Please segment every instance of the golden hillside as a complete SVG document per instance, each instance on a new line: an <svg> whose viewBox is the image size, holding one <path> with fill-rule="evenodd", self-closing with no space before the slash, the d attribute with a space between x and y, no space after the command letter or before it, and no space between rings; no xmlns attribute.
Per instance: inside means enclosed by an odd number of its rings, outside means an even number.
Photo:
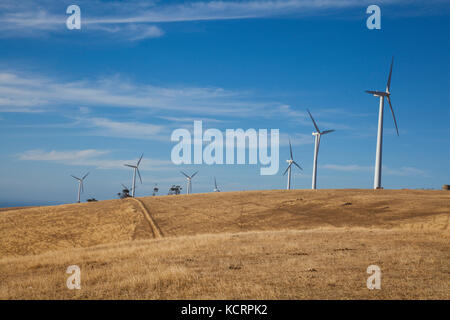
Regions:
<svg viewBox="0 0 450 320"><path fill-rule="evenodd" d="M147 212L162 235L166 237L214 233L294 229L299 230L323 227L411 228L448 230L448 215L450 211L450 193L444 191L374 190L274 190L268 191L230 192L171 196L149 197L133 199L100 201L100 202L20 209L0 212L0 225L2 226L0 256L37 254L58 249L81 247L138 239L149 239L155 237L154 232L155 227L149 223Z"/></svg>
<svg viewBox="0 0 450 320"><path fill-rule="evenodd" d="M265 191L233 192L153 197L0 211L0 242L0 299L16 298L149 299L181 298L186 299L244 299L361 298L365 299L388 298L449 298L450 236L448 225L450 214L450 192L439 191L391 190L274 190ZM383 269L383 290L370 291L365 287L367 265L377 264ZM67 290L65 282L67 265L79 265L82 271L82 290Z"/></svg>
<svg viewBox="0 0 450 320"><path fill-rule="evenodd" d="M94 203L89 203L19 209L0 212L0 223L1 227L0 238L1 245L0 250L0 256L38 254L44 252L67 248L86 247L101 244L138 239L151 238L152 234L148 228L147 223L138 205L132 201L111 200Z"/></svg>

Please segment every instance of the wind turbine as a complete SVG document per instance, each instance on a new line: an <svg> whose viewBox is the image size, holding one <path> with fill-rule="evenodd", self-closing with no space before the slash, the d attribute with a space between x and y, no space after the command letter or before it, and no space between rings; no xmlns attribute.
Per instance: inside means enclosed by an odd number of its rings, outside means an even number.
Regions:
<svg viewBox="0 0 450 320"><path fill-rule="evenodd" d="M382 160L382 151L383 129L383 124L384 102L384 98L386 97L389 103L390 108L393 118L396 129L397 135L399 135L397 123L394 112L391 102L390 97L390 87L394 58L392 58L390 70L385 92L379 91L371 91L367 90L366 92L380 98L379 110L378 127L377 139L376 156L375 168L374 181L374 189L381 189L381 182Z"/></svg>
<svg viewBox="0 0 450 320"><path fill-rule="evenodd" d="M313 166L312 185L312 189L315 190L316 188L317 168L317 161L319 148L320 144L320 140L321 136L336 131L334 130L330 130L320 131L320 130L317 125L309 110L307 108L307 111L311 119L316 130L317 131L312 133L315 137L315 142L314 159Z"/></svg>
<svg viewBox="0 0 450 320"><path fill-rule="evenodd" d="M292 164L293 164L299 168L300 170L304 170L294 161L293 156L292 149L290 140L289 139L290 155L290 159L285 161L289 164L288 166L283 174L284 175L288 172L287 186L287 190L291 189L291 168Z"/></svg>
<svg viewBox="0 0 450 320"><path fill-rule="evenodd" d="M214 178L214 183L215 187L214 188L214 192L220 192L220 189L219 191L217 184L215 176Z"/></svg>
<svg viewBox="0 0 450 320"><path fill-rule="evenodd" d="M134 169L133 176L132 187L132 191L131 189L132 195L130 196L134 197L135 195L135 188L136 188L135 184L136 176L136 172L139 176L139 178L142 185L142 179L139 170L139 166L143 156L143 154L142 154L138 161L136 165L123 164L126 165L124 166L130 167Z"/></svg>
<svg viewBox="0 0 450 320"><path fill-rule="evenodd" d="M190 194L191 192L191 181L194 176L198 173L198 171L193 174L190 176L185 173L181 171L180 171L187 179L187 194Z"/></svg>
<svg viewBox="0 0 450 320"><path fill-rule="evenodd" d="M77 202L80 203L80 196L81 192L84 192L83 182L85 178L89 175L89 172L88 172L81 178L75 177L77 176L71 175L71 176L77 180L78 180L79 183L78 190Z"/></svg>

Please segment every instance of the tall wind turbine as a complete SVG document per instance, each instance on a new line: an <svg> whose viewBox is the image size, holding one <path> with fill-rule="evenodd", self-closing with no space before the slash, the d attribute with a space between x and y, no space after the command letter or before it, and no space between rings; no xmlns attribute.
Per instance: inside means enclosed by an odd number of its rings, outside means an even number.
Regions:
<svg viewBox="0 0 450 320"><path fill-rule="evenodd" d="M287 172L288 173L287 184L287 190L291 189L291 168L292 164L293 164L299 168L300 170L304 170L294 161L293 156L292 149L290 140L289 139L290 155L290 159L285 161L288 163L288 166L283 174L284 176Z"/></svg>
<svg viewBox="0 0 450 320"><path fill-rule="evenodd" d="M142 179L139 170L139 166L141 161L143 157L143 154L142 154L138 161L136 165L123 164L126 165L124 166L130 167L134 169L133 173L132 190L132 195L130 196L134 197L135 196L135 192L136 186L135 187L136 173L137 173L139 177L139 178L142 185Z"/></svg>
<svg viewBox="0 0 450 320"><path fill-rule="evenodd" d="M307 109L309 115L311 119L316 130L317 131L311 134L315 136L315 140L314 159L313 165L312 186L312 190L316 189L317 168L317 161L319 148L320 144L320 140L321 136L336 131L334 130L330 130L320 131L320 130L317 125L309 110Z"/></svg>
<svg viewBox="0 0 450 320"><path fill-rule="evenodd" d="M80 203L80 198L81 192L84 192L83 182L85 178L89 175L89 172L88 172L81 178L75 177L77 176L71 175L71 176L77 180L78 180L79 183L78 190L77 202Z"/></svg>
<svg viewBox="0 0 450 320"><path fill-rule="evenodd" d="M184 172L180 171L187 179L187 194L190 194L191 192L192 184L191 186L191 181L194 176L198 173L198 171L196 172L190 176L185 173Z"/></svg>
<svg viewBox="0 0 450 320"><path fill-rule="evenodd" d="M397 135L399 135L397 123L394 112L391 102L390 95L390 87L394 58L392 60L389 74L385 92L379 91L371 91L367 90L366 92L380 98L379 110L378 127L377 139L376 156L375 168L374 181L374 189L381 189L381 182L382 160L382 151L383 129L383 124L384 102L384 98L386 97L388 101L393 118L396 129Z"/></svg>
<svg viewBox="0 0 450 320"><path fill-rule="evenodd" d="M220 192L220 189L219 191L217 184L215 176L214 178L214 183L215 187L214 188L214 192Z"/></svg>

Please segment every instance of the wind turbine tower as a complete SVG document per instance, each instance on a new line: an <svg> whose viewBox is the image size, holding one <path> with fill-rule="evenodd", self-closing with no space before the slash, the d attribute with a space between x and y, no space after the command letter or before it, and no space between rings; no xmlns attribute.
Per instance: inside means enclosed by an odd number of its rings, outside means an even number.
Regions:
<svg viewBox="0 0 450 320"><path fill-rule="evenodd" d="M136 185L135 187L136 176L136 172L138 175L141 183L142 185L142 179L139 170L139 166L141 161L143 157L143 154L142 154L138 161L136 165L124 164L125 166L133 168L133 176L132 187L132 191L131 189L132 195L130 196L134 197L135 195L135 191Z"/></svg>
<svg viewBox="0 0 450 320"><path fill-rule="evenodd" d="M287 182L287 190L290 190L291 188L291 170L292 164L293 164L299 168L300 170L304 170L294 161L293 156L293 154L290 140L289 139L290 155L290 159L285 161L288 163L288 166L283 174L284 176L287 172L288 173Z"/></svg>
<svg viewBox="0 0 450 320"><path fill-rule="evenodd" d="M77 203L80 203L80 198L81 192L84 192L84 188L83 184L84 180L89 174L89 172L88 172L81 178L79 178L73 175L71 175L74 179L78 180L79 184L78 188Z"/></svg>
<svg viewBox="0 0 450 320"><path fill-rule="evenodd" d="M214 192L220 192L220 189L219 191L217 184L215 176L214 178L214 183L215 187L214 188Z"/></svg>
<svg viewBox="0 0 450 320"><path fill-rule="evenodd" d="M187 179L187 193L185 194L190 194L192 189L192 186L191 181L194 176L198 173L198 171L193 174L190 176L185 173L181 171L180 171Z"/></svg>
<svg viewBox="0 0 450 320"><path fill-rule="evenodd" d="M380 99L379 107L378 128L377 138L376 157L375 165L374 182L374 189L381 189L382 160L383 121L384 105L384 98L387 98L393 118L397 134L399 135L397 123L394 112L391 102L390 95L391 95L390 88L391 78L393 66L394 59L392 58L390 69L385 92L381 91L371 91L367 90L366 93L372 94Z"/></svg>
<svg viewBox="0 0 450 320"><path fill-rule="evenodd" d="M312 189L315 190L316 189L317 173L317 164L318 154L320 143L321 136L336 131L334 130L330 130L320 131L317 124L316 123L309 110L307 108L307 111L311 119L316 130L316 132L313 132L312 135L315 136L315 140L314 159L313 166L312 185Z"/></svg>

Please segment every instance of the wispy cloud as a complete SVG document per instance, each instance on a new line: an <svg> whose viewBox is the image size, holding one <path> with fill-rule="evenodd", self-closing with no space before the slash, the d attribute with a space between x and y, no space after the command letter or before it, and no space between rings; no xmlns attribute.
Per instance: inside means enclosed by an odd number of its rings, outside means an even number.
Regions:
<svg viewBox="0 0 450 320"><path fill-rule="evenodd" d="M182 117L164 116L159 116L158 118L169 121L173 122L188 123L192 123L195 121L201 120L205 123L225 123L228 121L224 120L211 118L207 118L203 117L202 118L186 117Z"/></svg>
<svg viewBox="0 0 450 320"><path fill-rule="evenodd" d="M373 167L369 166L363 166L352 164L348 165L330 164L326 164L320 167L323 167L321 168L338 171L351 172L368 171L373 170Z"/></svg>
<svg viewBox="0 0 450 320"><path fill-rule="evenodd" d="M413 167L409 167L403 166L397 169L383 166L383 171L384 173L389 175L406 176L411 176L430 177L430 175L425 171L424 170Z"/></svg>
<svg viewBox="0 0 450 320"><path fill-rule="evenodd" d="M414 167L410 167L404 166L397 168L392 168L387 166L383 166L382 170L383 174L389 175L400 176L412 176L429 177L429 175L426 171ZM351 172L365 172L374 170L374 166L364 166L353 164L346 165L332 164L326 164L322 166L322 168L336 171Z"/></svg>
<svg viewBox="0 0 450 320"><path fill-rule="evenodd" d="M280 146L288 146L289 144L289 140L291 141L291 145L294 146L299 146L303 145L312 144L314 141L313 136L309 134L295 133L294 134L280 133Z"/></svg>
<svg viewBox="0 0 450 320"><path fill-rule="evenodd" d="M89 133L90 135L114 137L127 138L169 141L169 135L165 127L163 126L138 122L126 122L116 121L105 118L92 118L81 121L81 124L95 129Z"/></svg>
<svg viewBox="0 0 450 320"><path fill-rule="evenodd" d="M103 157L112 152L108 150L97 150L93 149L56 151L56 150L47 151L40 149L36 149L34 150L29 150L17 155L17 159L25 161L39 161L50 162L73 166L93 167L97 169L127 169L124 165L126 163L135 163L138 159L110 159ZM172 163L170 160L164 160L148 158L144 157L141 164L140 169L142 171L158 171L167 170Z"/></svg>
<svg viewBox="0 0 450 320"><path fill-rule="evenodd" d="M232 91L216 87L186 87L180 86L166 87L135 83L118 75L107 78L82 80L69 82L40 75L25 75L14 72L1 72L0 77L0 112L39 112L54 107L75 106L79 109L80 104L84 107L111 107L134 108L151 112L161 112L170 113L176 111L200 115L218 115L234 117L251 116L258 114L263 114L261 110L273 108L274 102L255 102L251 101L252 96L247 92Z"/></svg>
<svg viewBox="0 0 450 320"><path fill-rule="evenodd" d="M94 30L98 32L109 34L112 36L126 39L130 41L138 41L151 38L157 38L162 37L165 33L161 27L153 25L143 24L112 25L98 24L91 24L93 25L87 28Z"/></svg>
<svg viewBox="0 0 450 320"><path fill-rule="evenodd" d="M281 104L274 109L276 110L271 112L284 117L290 121L295 121L296 123L300 123L304 125L311 126L312 131L314 129L313 124L305 108L301 110L295 109L291 106L286 104ZM335 130L348 130L352 128L341 123L327 121L321 116L325 114L328 119L331 114L334 118L339 109L334 109L330 113L327 108L326 110L311 110L312 113L315 120L318 125L320 130L334 129ZM339 110L339 112L344 113L344 111ZM347 113L347 116L350 116L350 113Z"/></svg>
<svg viewBox="0 0 450 320"><path fill-rule="evenodd" d="M123 2L119 1L80 0L76 3L81 7L82 17L82 30L112 34L130 40L138 40L163 36L164 32L161 28L161 24L177 22L247 19L278 17L285 17L311 16L325 13L334 14L342 10L366 6L374 1L366 0L255 0L233 1L199 1L176 3L165 1L160 2L139 0ZM65 21L68 16L61 8L60 2L52 0L24 0L20 1L12 0L3 0L1 7L0 22L0 36L42 36L43 32L68 32L65 28ZM385 0L382 5L409 3L404 0ZM437 0L433 3L441 3Z"/></svg>
<svg viewBox="0 0 450 320"><path fill-rule="evenodd" d="M74 161L80 161L89 159L93 158L109 153L109 151L104 151L92 149L81 150L59 151L54 150L47 152L43 150L38 149L34 150L29 150L19 155L19 160L44 161L53 161L57 162Z"/></svg>

